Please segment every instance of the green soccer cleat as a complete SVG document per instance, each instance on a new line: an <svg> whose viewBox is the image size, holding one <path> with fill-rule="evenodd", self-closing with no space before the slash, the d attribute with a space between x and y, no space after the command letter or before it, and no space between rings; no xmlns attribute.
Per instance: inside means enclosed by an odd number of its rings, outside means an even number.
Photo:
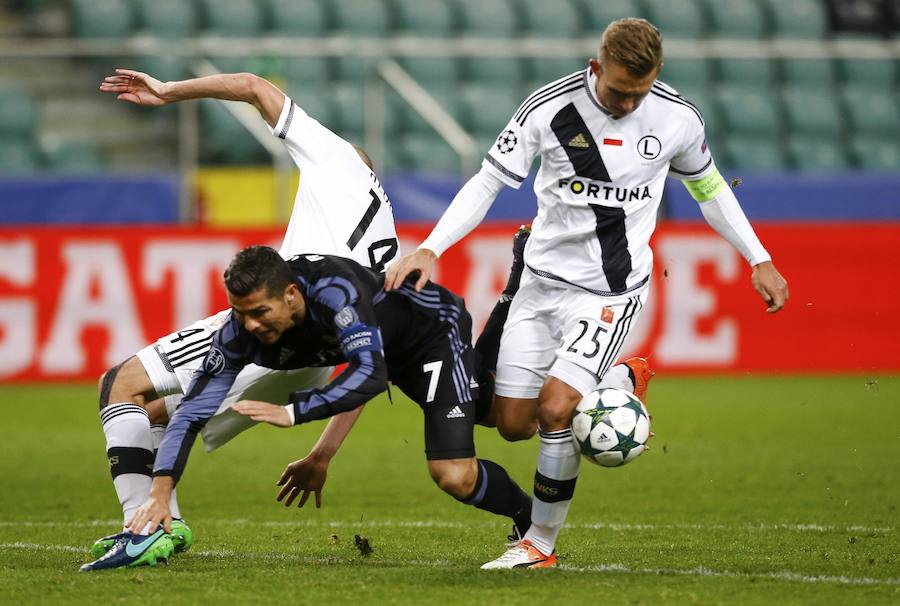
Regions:
<svg viewBox="0 0 900 606"><path fill-rule="evenodd" d="M84 572L126 567L145 566L154 566L159 562L167 563L168 559L174 552L172 541L160 526L157 531L149 535L134 535L130 533L122 533L109 550L99 558L82 566L80 570Z"/></svg>
<svg viewBox="0 0 900 606"><path fill-rule="evenodd" d="M121 537L128 535L125 531L115 534L106 536L94 542L90 549L90 556L95 560L99 559L109 551Z"/></svg>
<svg viewBox="0 0 900 606"><path fill-rule="evenodd" d="M193 533L186 523L181 519L173 519L171 526L171 532L169 535L172 541L176 553L180 553L189 550L193 543Z"/></svg>
<svg viewBox="0 0 900 606"><path fill-rule="evenodd" d="M175 553L180 553L188 550L193 545L193 536L192 532L186 523L180 519L173 519L171 525L172 531L169 536L174 547ZM90 548L90 556L95 560L100 558L108 552L116 543L120 538L129 533L123 532L107 536L97 540Z"/></svg>

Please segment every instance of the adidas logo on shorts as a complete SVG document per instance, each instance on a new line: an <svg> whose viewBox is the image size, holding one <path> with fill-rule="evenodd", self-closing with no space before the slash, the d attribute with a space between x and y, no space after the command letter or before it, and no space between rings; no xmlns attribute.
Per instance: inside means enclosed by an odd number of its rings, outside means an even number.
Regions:
<svg viewBox="0 0 900 606"><path fill-rule="evenodd" d="M455 418L461 418L465 417L465 413L461 410L459 406L455 406L454 408L447 413L446 418L450 419Z"/></svg>

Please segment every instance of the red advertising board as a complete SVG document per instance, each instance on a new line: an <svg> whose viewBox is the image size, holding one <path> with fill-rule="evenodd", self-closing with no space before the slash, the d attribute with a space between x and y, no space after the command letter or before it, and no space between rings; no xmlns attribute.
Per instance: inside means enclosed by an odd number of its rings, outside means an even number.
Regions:
<svg viewBox="0 0 900 606"><path fill-rule="evenodd" d="M702 224L691 226L661 225L654 239L656 266L650 299L626 346L627 352L649 355L658 370L674 372L873 372L900 371L900 280L894 264L900 257L900 224L821 225L760 225L757 230L790 285L791 299L785 311L770 316L751 286L749 267L728 244ZM236 250L252 243L280 244L279 230L237 231L130 227L126 228L0 229L0 381L96 379L109 366L122 361L152 340L226 307L220 276ZM477 330L486 318L507 277L513 225L483 225L442 257L435 279L465 297ZM400 229L403 250L410 250L427 234L427 227L406 226Z"/></svg>

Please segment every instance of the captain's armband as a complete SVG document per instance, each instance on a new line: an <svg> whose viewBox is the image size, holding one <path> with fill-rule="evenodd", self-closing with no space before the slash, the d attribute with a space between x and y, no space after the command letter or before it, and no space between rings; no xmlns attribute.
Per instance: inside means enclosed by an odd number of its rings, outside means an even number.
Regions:
<svg viewBox="0 0 900 606"><path fill-rule="evenodd" d="M693 198L698 202L706 202L713 199L717 196L724 190L728 188L728 184L717 169L714 169L712 173L701 179L690 181L683 181L684 185Z"/></svg>

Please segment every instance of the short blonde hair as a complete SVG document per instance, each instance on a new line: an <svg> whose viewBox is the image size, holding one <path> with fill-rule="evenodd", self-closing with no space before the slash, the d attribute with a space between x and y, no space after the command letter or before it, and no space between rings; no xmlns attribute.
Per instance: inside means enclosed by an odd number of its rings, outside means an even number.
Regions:
<svg viewBox="0 0 900 606"><path fill-rule="evenodd" d="M605 58L625 67L633 76L644 77L662 65L662 37L658 29L645 19L635 18L624 18L612 22L607 27L602 36L597 59L602 63Z"/></svg>

